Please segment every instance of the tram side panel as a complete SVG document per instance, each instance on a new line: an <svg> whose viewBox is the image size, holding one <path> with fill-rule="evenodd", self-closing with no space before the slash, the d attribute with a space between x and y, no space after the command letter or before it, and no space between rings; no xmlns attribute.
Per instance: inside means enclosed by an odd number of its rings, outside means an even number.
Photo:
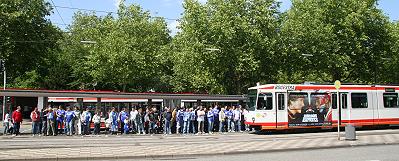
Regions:
<svg viewBox="0 0 399 161"><path fill-rule="evenodd" d="M375 100L377 100L376 96L373 91L369 90L365 91L340 91L339 106L341 110L340 116L339 111L337 107L338 106L336 102L337 96L335 92L332 96L333 98L333 125L335 128L338 124L339 115L341 118L341 127L348 123L354 124L354 125L359 127L363 126L367 126L374 125L374 121L378 116L377 114L378 112L376 107L377 105Z"/></svg>
<svg viewBox="0 0 399 161"><path fill-rule="evenodd" d="M398 92L394 91L377 91L378 103L376 114L375 122L380 125L399 125L399 117L398 98Z"/></svg>
<svg viewBox="0 0 399 161"><path fill-rule="evenodd" d="M350 122L355 124L355 126L367 126L374 125L375 109L376 104L375 103L377 99L376 96L373 91L369 90L370 91L352 91L350 94L350 110L351 115Z"/></svg>

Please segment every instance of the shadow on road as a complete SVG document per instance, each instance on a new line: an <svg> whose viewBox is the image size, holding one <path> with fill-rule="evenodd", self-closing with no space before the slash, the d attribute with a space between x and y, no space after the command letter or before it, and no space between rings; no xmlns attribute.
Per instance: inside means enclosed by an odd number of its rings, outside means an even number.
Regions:
<svg viewBox="0 0 399 161"><path fill-rule="evenodd" d="M251 133L251 134L262 135L278 135L293 134L297 134L316 133L335 132L337 131L337 128L325 129L317 128L313 128L315 129L296 129L278 130L263 130L252 132ZM370 126L358 127L357 126L356 131L360 131L379 130L392 130L399 129L399 125L395 126ZM346 130L344 129L346 128L342 127L340 128L341 132L344 132Z"/></svg>

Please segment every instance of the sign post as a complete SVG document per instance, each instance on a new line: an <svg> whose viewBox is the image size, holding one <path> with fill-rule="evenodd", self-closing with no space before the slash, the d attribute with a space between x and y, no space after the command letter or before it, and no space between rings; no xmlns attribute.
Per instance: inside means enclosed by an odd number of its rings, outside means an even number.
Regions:
<svg viewBox="0 0 399 161"><path fill-rule="evenodd" d="M0 71L3 71L3 90L6 90L6 76L5 63L3 59L1 59L0 62ZM5 115L6 101L6 95L3 95L2 113L2 118L0 119L4 122Z"/></svg>
<svg viewBox="0 0 399 161"><path fill-rule="evenodd" d="M337 101L338 117L338 123L337 127L338 131L338 140L340 140L340 130L341 118L340 116L341 112L340 101L340 97L339 90L341 86L341 82L338 80L336 80L334 84L334 85L337 90Z"/></svg>

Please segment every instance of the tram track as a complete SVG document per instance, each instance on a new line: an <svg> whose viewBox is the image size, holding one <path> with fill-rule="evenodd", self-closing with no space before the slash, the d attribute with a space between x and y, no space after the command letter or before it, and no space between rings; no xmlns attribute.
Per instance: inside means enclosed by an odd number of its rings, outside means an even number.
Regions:
<svg viewBox="0 0 399 161"><path fill-rule="evenodd" d="M301 140L336 137L336 132L324 132L322 133L305 133L281 135L280 134L274 135L273 134L269 135L244 134L224 135L207 135L167 136L156 135L152 136L118 136L102 137L104 136L96 137L77 137L57 138L51 137L29 138L30 139L22 138L23 139L15 138L8 140L4 139L0 141L0 150L11 149L23 149L36 148L40 149L57 148L66 148L99 147L109 147L132 146L144 147L148 146L171 145L184 145L191 144L189 145L212 144L217 142L232 143L251 143L263 141L267 141L271 142L276 141L285 141L303 139ZM359 131L357 136L376 135L399 134L399 130L378 130L376 131ZM66 137L64 136L56 136L59 137Z"/></svg>

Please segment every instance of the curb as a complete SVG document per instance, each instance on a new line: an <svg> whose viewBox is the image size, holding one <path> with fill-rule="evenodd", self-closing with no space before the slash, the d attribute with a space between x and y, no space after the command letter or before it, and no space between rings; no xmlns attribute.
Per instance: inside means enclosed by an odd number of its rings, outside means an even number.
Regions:
<svg viewBox="0 0 399 161"><path fill-rule="evenodd" d="M170 155L172 154L158 155L154 155L132 156L123 156L101 157L85 157L63 158L36 158L14 159L0 159L0 161L6 160L9 161L21 161L32 160L37 161L35 160L46 161L63 160L67 161L84 160L98 160L117 159L115 160L122 159L156 159L167 158L171 159L184 158L189 158L206 156L225 155L229 155L234 154L232 155L247 154L272 153L275 152L284 152L288 150L291 151L302 151L309 150L328 149L343 148L354 147L374 146L389 145L399 145L399 142L394 142L392 143L377 143L373 144L368 143L364 144L355 144L357 145L348 144L332 146L317 147L303 148L299 147L282 149L270 149L251 151L236 151L216 153L210 153L192 154Z"/></svg>

